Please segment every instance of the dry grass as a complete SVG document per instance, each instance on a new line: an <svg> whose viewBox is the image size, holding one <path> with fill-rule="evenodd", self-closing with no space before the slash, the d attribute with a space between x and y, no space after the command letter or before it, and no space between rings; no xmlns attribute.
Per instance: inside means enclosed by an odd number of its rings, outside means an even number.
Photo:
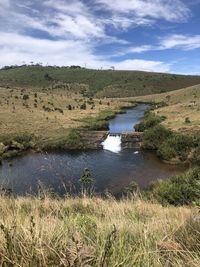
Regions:
<svg viewBox="0 0 200 267"><path fill-rule="evenodd" d="M119 100L115 99L104 99L100 101L99 99L94 99L94 107L91 110L92 104L88 104L89 98L84 98L79 94L72 93L66 90L58 89L42 91L37 92L37 97L34 96L36 91L27 89L21 92L21 89L10 89L0 88L0 135L5 134L26 133L35 135L42 138L47 138L51 137L54 138L58 133L60 131L64 129L76 128L82 126L80 120L90 116L94 117L98 115L100 111L108 109L115 110L124 104ZM58 111L54 111L48 112L43 109L43 106L48 107L52 109L59 108L63 110L63 114ZM79 106L86 101L87 105L87 110L81 110ZM28 95L29 99L25 101L22 99L24 95ZM76 109L68 110L68 104ZM33 107L35 103L38 107ZM53 107L50 103L53 103Z"/></svg>
<svg viewBox="0 0 200 267"><path fill-rule="evenodd" d="M164 266L186 266L195 267L200 266L200 221L198 212L195 208L185 207L163 207L158 204L147 203L139 199L135 200L126 200L116 201L112 199L106 200L97 198L89 199L73 198L54 200L47 198L42 200L38 198L19 198L15 199L2 196L0 200L0 266L41 266L82 267L97 266L101 267ZM169 93L134 98L112 99L103 99L100 104L98 99L94 99L95 106L93 110L89 104L86 110L80 110L80 104L89 100L77 94L62 90L44 91L37 91L37 107L34 107L35 99L35 91L27 89L23 92L17 88L10 89L0 88L0 134L27 133L43 138L56 138L59 133L65 134L64 129L82 127L80 120L89 116L97 116L100 111L108 109L115 110L131 100L150 101L166 101L170 105L155 111L161 115L165 115L168 119L163 123L175 130L183 129L192 131L200 129L200 86L194 86L189 88L183 89ZM58 111L48 112L44 111L43 106L52 107L48 102L53 103L54 107L61 108L64 114ZM23 94L28 94L30 98L26 101L22 100ZM70 103L76 109L70 111L67 107ZM192 123L184 123L187 116ZM23 106L24 102L29 106Z"/></svg>
<svg viewBox="0 0 200 267"><path fill-rule="evenodd" d="M163 124L169 128L178 131L178 130L185 131L200 131L200 85L196 85L191 87L185 88L171 92L162 94L152 95L141 97L133 98L133 100L142 101L146 101L159 102L163 101L167 103L168 106L161 108L155 111L160 115L163 115L167 117ZM185 123L185 119L189 117L190 123Z"/></svg>
<svg viewBox="0 0 200 267"><path fill-rule="evenodd" d="M96 198L90 199L82 198L60 200L23 198L9 199L1 196L0 203L0 209L1 215L0 222L1 226L0 233L0 266L102 266L128 266L194 266L196 267L200 265L200 229L199 218L195 216L198 211L185 207L162 207L161 205L148 203L140 200L126 200L116 201L111 199L107 200Z"/></svg>

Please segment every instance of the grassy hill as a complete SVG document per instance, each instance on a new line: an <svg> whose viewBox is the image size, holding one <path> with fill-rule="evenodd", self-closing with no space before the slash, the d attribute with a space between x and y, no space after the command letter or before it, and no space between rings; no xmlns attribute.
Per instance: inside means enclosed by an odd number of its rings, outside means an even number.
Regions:
<svg viewBox="0 0 200 267"><path fill-rule="evenodd" d="M144 101L161 102L163 101L167 103L167 106L156 110L155 112L160 115L166 116L166 120L162 123L167 127L177 131L186 131L195 132L200 130L200 85L196 85L194 86L185 88L171 92L159 94L150 95L146 96L133 98L133 100L140 101Z"/></svg>
<svg viewBox="0 0 200 267"><path fill-rule="evenodd" d="M24 66L8 69L4 69L0 70L0 85L4 87L16 87L41 88L45 87L56 88L64 88L73 91L85 91L91 95L96 95L99 97L124 97L166 92L197 84L200 84L200 76L188 76L171 74L155 73L136 71L122 71L100 70L80 69L76 69L64 67L53 67L31 66Z"/></svg>

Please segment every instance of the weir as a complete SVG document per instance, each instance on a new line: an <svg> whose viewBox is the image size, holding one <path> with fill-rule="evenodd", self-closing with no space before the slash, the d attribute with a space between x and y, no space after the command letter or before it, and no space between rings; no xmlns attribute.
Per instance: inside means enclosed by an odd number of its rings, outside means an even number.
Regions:
<svg viewBox="0 0 200 267"><path fill-rule="evenodd" d="M135 145L137 142L137 148L141 147L140 146L141 139L143 134L142 132L124 132L120 134L116 133L109 133L107 137L102 143L103 149L111 151L115 153L119 153L121 151L122 147L136 147Z"/></svg>
<svg viewBox="0 0 200 267"><path fill-rule="evenodd" d="M117 135L109 134L105 140L106 141L102 142L103 149L108 150L115 153L119 153L121 150L121 135Z"/></svg>

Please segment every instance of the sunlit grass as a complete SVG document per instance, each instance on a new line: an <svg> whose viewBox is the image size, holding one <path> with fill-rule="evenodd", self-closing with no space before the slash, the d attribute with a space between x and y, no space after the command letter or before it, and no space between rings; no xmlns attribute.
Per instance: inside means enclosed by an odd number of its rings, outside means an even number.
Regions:
<svg viewBox="0 0 200 267"><path fill-rule="evenodd" d="M199 266L200 262L200 227L198 213L195 209L184 207L163 207L158 204L148 203L138 199L126 199L119 201L112 199L105 200L98 198L72 198L60 200L47 198L43 199L35 198L18 198L16 199L1 197L0 202L0 207L1 217L0 222L1 226L0 235L0 260L1 266L128 266Z"/></svg>

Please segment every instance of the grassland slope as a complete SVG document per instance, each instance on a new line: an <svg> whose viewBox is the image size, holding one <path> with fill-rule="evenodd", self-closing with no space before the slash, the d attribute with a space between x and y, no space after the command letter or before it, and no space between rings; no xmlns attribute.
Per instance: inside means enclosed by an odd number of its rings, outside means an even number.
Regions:
<svg viewBox="0 0 200 267"><path fill-rule="evenodd" d="M17 68L5 69L0 70L0 85L4 87L41 88L45 87L56 88L64 88L73 91L86 92L91 95L96 95L99 97L125 97L158 93L160 93L178 89L200 83L200 76L189 76L170 74L156 73L136 71L120 71L102 70L78 69L63 67L22 66Z"/></svg>
<svg viewBox="0 0 200 267"><path fill-rule="evenodd" d="M186 131L195 132L200 130L200 85L196 85L194 86L188 87L178 90L171 92L159 94L149 95L147 96L134 98L134 100L139 101L162 102L166 102L167 106L155 110L156 114L162 115L166 117L166 120L162 123L169 128L176 131Z"/></svg>

